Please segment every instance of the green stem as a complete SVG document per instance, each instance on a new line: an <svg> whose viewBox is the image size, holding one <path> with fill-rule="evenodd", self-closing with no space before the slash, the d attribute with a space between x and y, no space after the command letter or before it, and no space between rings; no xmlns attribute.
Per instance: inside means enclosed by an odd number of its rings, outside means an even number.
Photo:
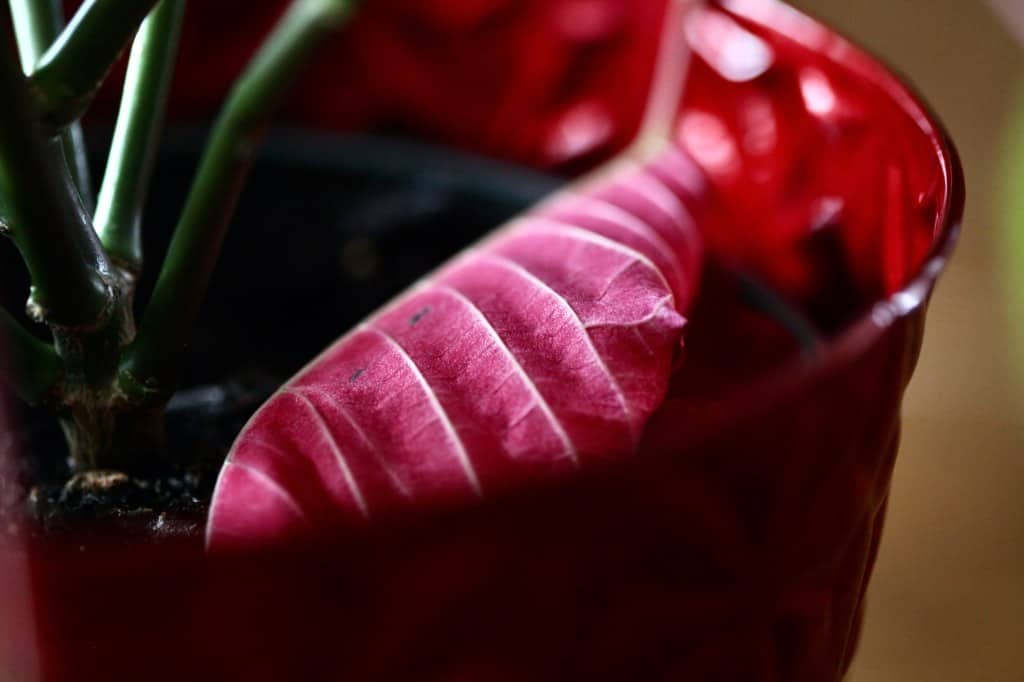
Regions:
<svg viewBox="0 0 1024 682"><path fill-rule="evenodd" d="M210 140L176 229L151 300L148 305L136 341L127 353L122 375L127 388L166 395L173 387L185 345L193 327L242 185L266 123L286 87L292 82L320 42L347 19L355 3L351 0L295 0L234 86L214 126Z"/></svg>
<svg viewBox="0 0 1024 682"><path fill-rule="evenodd" d="M93 207L93 201L92 184L83 129L80 123L76 121L64 129L60 135L60 141L64 158L73 182L78 190L82 202L87 211L91 211Z"/></svg>
<svg viewBox="0 0 1024 682"><path fill-rule="evenodd" d="M86 215L59 151L48 144L39 125L23 72L8 46L0 46L0 92L4 92L4 102L0 109L0 182L9 214L9 230L28 267L33 284L30 307L37 319L63 327L90 327L102 322L109 311L114 295L108 281L109 263ZM9 11L4 6L0 11L0 34L11 31Z"/></svg>
<svg viewBox="0 0 1024 682"><path fill-rule="evenodd" d="M140 223L142 210L150 178L172 73L185 6L184 0L162 0L144 22L132 46L124 88L124 92L97 206L94 223L108 254L118 265L135 274L141 270L143 256Z"/></svg>
<svg viewBox="0 0 1024 682"><path fill-rule="evenodd" d="M33 71L44 53L54 42L62 29L64 23L60 0L9 0L23 69L27 73ZM73 179L85 204L89 206L92 198L87 155L81 125L75 122L60 134L63 153Z"/></svg>
<svg viewBox="0 0 1024 682"><path fill-rule="evenodd" d="M28 72L35 68L36 64L42 55L51 45L61 30L63 21L60 0L10 0L10 9L14 25L22 67Z"/></svg>
<svg viewBox="0 0 1024 682"><path fill-rule="evenodd" d="M39 340L22 327L5 309L0 308L0 355L4 363L3 380L9 384L21 399L30 404L38 404L54 396L56 387L61 375L61 366L57 355L53 347Z"/></svg>
<svg viewBox="0 0 1024 682"><path fill-rule="evenodd" d="M55 128L60 128L78 119L84 112L107 74L157 0L86 0L74 16L68 26L41 58L31 77L32 90L38 100L41 117L44 123Z"/></svg>

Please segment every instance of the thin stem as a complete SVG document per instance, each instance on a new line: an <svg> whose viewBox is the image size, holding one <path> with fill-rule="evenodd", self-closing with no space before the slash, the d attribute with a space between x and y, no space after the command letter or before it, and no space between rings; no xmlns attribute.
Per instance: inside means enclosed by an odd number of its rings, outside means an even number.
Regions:
<svg viewBox="0 0 1024 682"><path fill-rule="evenodd" d="M23 69L27 73L32 72L43 55L56 39L63 27L64 21L60 0L9 0ZM90 205L92 194L87 155L81 125L76 122L61 132L61 147L72 177L86 206Z"/></svg>
<svg viewBox="0 0 1024 682"><path fill-rule="evenodd" d="M57 128L67 125L82 115L109 71L157 0L86 0L76 13L67 27L42 57L31 77L32 90L38 101L41 117L45 124Z"/></svg>
<svg viewBox="0 0 1024 682"><path fill-rule="evenodd" d="M286 88L294 79L320 42L347 19L354 4L353 0L295 0L234 86L216 122L193 185L177 226L161 272L134 345L128 351L122 375L127 388L167 395L178 372L184 347L193 327L242 185L268 118Z"/></svg>
<svg viewBox="0 0 1024 682"><path fill-rule="evenodd" d="M61 366L54 348L33 336L4 309L0 307L0 355L3 359L4 365L2 377L22 400L30 404L38 404L53 396L61 374Z"/></svg>
<svg viewBox="0 0 1024 682"><path fill-rule="evenodd" d="M144 22L132 46L124 88L124 92L94 219L94 223L109 256L120 266L133 273L140 272L143 258L140 221L151 173L168 94L185 6L184 0L162 0Z"/></svg>
<svg viewBox="0 0 1024 682"><path fill-rule="evenodd" d="M821 335L812 322L796 307L754 276L744 273L735 273L741 290L749 305L770 317L790 333L798 343L803 354L807 356L814 356L820 349L822 342Z"/></svg>
<svg viewBox="0 0 1024 682"><path fill-rule="evenodd" d="M52 44L62 28L63 16L59 0L10 0L10 7L17 40L19 53L23 69L30 73L42 55Z"/></svg>
<svg viewBox="0 0 1024 682"><path fill-rule="evenodd" d="M9 230L28 267L33 284L30 307L37 319L65 327L93 326L102 321L109 310L114 295L108 283L109 263L86 215L59 151L48 145L39 124L23 73L8 45L0 45L0 92L4 92L4 102L0 109L0 182L9 214ZM0 9L0 35L11 35L10 15L6 6Z"/></svg>
<svg viewBox="0 0 1024 682"><path fill-rule="evenodd" d="M643 156L661 150L671 137L687 83L691 58L689 43L686 36L686 28L691 14L703 6L706 0L670 0L666 6L656 64L642 123L631 150Z"/></svg>

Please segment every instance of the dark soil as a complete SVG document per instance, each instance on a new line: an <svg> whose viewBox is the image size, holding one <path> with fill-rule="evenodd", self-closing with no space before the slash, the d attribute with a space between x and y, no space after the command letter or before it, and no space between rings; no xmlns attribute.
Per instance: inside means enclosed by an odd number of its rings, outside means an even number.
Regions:
<svg viewBox="0 0 1024 682"><path fill-rule="evenodd" d="M65 459L56 462L39 458L25 458L23 480L34 481L25 500L26 510L34 521L33 528L47 536L111 531L155 539L178 535L194 535L202 528L209 500L222 462L234 438L249 417L281 382L269 377L251 377L244 381L235 379L218 384L193 387L180 391L168 406L166 420L170 458L175 464L146 478L133 477L118 471L97 471L72 474ZM62 450L62 442L50 444L50 450ZM143 458L151 453L138 453Z"/></svg>

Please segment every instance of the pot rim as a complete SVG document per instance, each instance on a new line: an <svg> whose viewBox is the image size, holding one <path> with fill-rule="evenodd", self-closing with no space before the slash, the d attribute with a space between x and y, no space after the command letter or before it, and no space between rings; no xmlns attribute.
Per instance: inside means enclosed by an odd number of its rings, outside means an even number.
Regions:
<svg viewBox="0 0 1024 682"><path fill-rule="evenodd" d="M875 346L898 322L923 314L940 275L944 272L960 234L966 195L965 181L960 157L945 127L916 88L883 61L825 24L778 0L719 0L720 7L738 18L766 30L784 35L787 39L819 54L876 87L901 109L927 137L942 170L942 200L933 223L933 243L922 265L907 283L891 294L874 302L839 333L822 341L821 350L813 356L782 364L723 396L730 406L729 420L731 424L754 415L779 401L800 391L801 386L813 385L851 365Z"/></svg>

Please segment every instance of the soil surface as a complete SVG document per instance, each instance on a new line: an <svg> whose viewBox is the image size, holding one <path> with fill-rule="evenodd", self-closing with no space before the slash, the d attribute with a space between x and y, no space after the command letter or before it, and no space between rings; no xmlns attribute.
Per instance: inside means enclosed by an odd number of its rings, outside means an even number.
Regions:
<svg viewBox="0 0 1024 682"><path fill-rule="evenodd" d="M129 476L123 472L102 470L72 474L67 461L43 465L44 458L25 459L22 475L27 495L20 504L32 523L28 526L33 532L46 536L108 532L158 539L179 535L194 535L201 531L218 472L234 438L249 417L280 383L279 379L263 376L196 387L179 392L167 408L168 461L182 463L144 478ZM60 432L52 432L53 424L39 423L30 437L36 444L47 443L51 450L61 450Z"/></svg>

